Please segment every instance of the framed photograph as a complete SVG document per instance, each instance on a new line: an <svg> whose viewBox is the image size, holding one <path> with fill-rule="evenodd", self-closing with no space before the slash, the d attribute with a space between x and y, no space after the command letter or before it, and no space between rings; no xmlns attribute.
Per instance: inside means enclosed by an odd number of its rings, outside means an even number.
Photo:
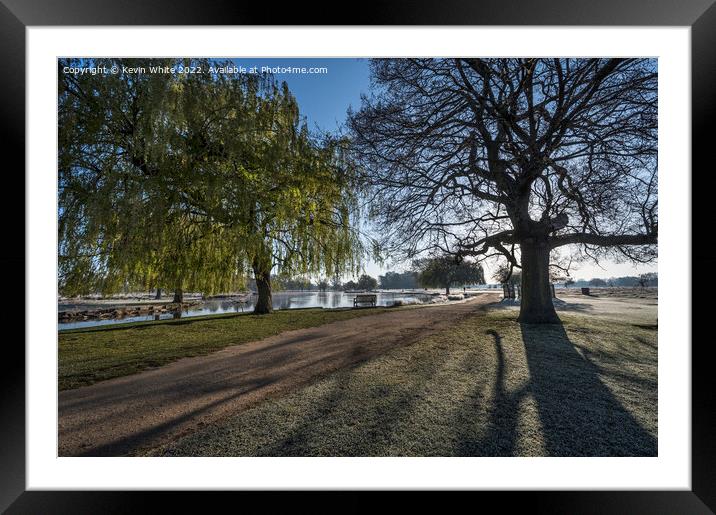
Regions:
<svg viewBox="0 0 716 515"><path fill-rule="evenodd" d="M708 280L691 285L693 275L714 265L707 245L692 242L710 215L710 142L713 136L716 9L711 0L676 7L668 2L477 2L365 7L349 21L288 8L269 20L259 6L241 7L226 2L132 4L3 0L0 11L6 79L1 81L5 156L23 155L13 191L24 191L25 226L12 214L5 225L16 241L3 259L6 271L25 268L25 348L13 346L4 367L1 507L11 513L55 513L139 509L163 491L348 490L355 510L358 490L457 490L519 497L549 512L711 513L715 509L711 362L694 326L708 319ZM14 310L6 309L6 326L18 325Z"/></svg>

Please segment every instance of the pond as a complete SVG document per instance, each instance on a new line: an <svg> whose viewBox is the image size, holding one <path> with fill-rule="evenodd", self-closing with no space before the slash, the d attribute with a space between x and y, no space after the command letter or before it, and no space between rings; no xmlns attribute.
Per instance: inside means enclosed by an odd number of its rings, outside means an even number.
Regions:
<svg viewBox="0 0 716 515"><path fill-rule="evenodd" d="M169 312L117 318L96 319L58 323L58 330L65 330L123 323L159 320L228 313L252 312L258 295L249 295L245 302L241 302L234 298L211 299L196 305L187 306L182 312ZM275 310L307 308L317 307L326 308L342 308L353 307L353 303L356 293L338 292L298 291L290 292L273 292L273 306ZM431 294L416 292L399 292L381 292L377 293L377 306L393 306L396 302L407 303L423 303L432 298ZM107 305L79 303L59 304L59 311L70 310L96 309Z"/></svg>

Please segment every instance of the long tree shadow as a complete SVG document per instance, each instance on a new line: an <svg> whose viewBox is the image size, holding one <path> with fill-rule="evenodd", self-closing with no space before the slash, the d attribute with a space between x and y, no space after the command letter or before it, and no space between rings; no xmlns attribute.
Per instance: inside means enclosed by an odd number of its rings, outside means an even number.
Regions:
<svg viewBox="0 0 716 515"><path fill-rule="evenodd" d="M658 451L656 438L636 420L600 379L598 367L580 354L568 337L562 324L540 325L521 324L521 330L530 377L530 388L537 405L546 449L549 456L656 456Z"/></svg>
<svg viewBox="0 0 716 515"><path fill-rule="evenodd" d="M471 430L463 428L460 432L455 449L456 454L460 456L478 456L482 455L499 456L514 456L518 437L518 424L520 403L529 392L529 383L523 386L514 392L510 392L506 382L507 366L501 337L495 330L489 330L485 333L493 337L496 356L496 374L489 417L487 434L480 438L474 438ZM471 410L476 417L480 416L478 406L473 406Z"/></svg>

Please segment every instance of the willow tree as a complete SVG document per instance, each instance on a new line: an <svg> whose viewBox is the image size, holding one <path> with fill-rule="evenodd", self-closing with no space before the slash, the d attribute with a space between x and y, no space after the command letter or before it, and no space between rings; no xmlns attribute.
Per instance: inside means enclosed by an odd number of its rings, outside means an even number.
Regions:
<svg viewBox="0 0 716 515"><path fill-rule="evenodd" d="M255 312L260 314L272 312L271 275L319 274L334 275L357 270L360 261L361 245L354 228L357 211L354 175L345 151L345 142L325 137L318 139L309 134L299 112L298 105L285 84L279 85L268 78L263 79L260 91L249 97L250 108L244 113L235 112L238 99L243 93L232 78L222 75L198 75L188 78L182 86L190 99L199 100L184 110L185 140L199 142L185 147L187 160L192 160L195 180L186 193L193 209L233 235L239 243L236 250L253 273L258 292Z"/></svg>
<svg viewBox="0 0 716 515"><path fill-rule="evenodd" d="M173 60L122 60L60 61L58 153L59 187L59 280L61 293L72 294L100 291L106 293L118 292L126 285L141 287L165 287L175 290L175 301L181 302L184 289L198 289L209 292L236 287L244 283L243 260L236 257L237 242L234 234L192 209L185 195L195 179L190 162L184 159L180 108L186 101L182 93L180 75L120 71L125 64L134 68L177 65ZM118 74L76 75L61 72L64 65L118 67Z"/></svg>
<svg viewBox="0 0 716 515"><path fill-rule="evenodd" d="M255 196L248 212L247 227L251 229L247 252L257 285L259 296L255 309L258 314L272 311L270 278L273 269L279 274L340 275L346 272L354 274L359 270L362 247L354 228L357 211L352 172L343 155L342 143L333 141L312 142L304 126L295 132L288 143L288 154L277 162L261 168L251 183ZM298 128L295 119L288 122L293 131Z"/></svg>
<svg viewBox="0 0 716 515"><path fill-rule="evenodd" d="M550 253L568 244L597 259L608 256L643 262L655 259L658 228L657 193L657 61L648 59L390 59L371 62L376 91L349 120L357 155L373 192L373 213L387 251L409 257L428 251L438 251L456 256L499 257L512 269L521 267L522 297L519 320L528 323L557 323L549 286Z"/></svg>

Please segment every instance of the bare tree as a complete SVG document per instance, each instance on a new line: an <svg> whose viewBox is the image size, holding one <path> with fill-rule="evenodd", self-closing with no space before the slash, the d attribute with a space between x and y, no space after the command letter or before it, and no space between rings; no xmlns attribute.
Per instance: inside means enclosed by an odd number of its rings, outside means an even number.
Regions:
<svg viewBox="0 0 716 515"><path fill-rule="evenodd" d="M356 154L371 190L370 207L385 251L408 259L430 250L458 256L499 257L511 268L521 268L523 295L519 320L526 323L551 323L559 321L552 303L549 281L550 252L565 245L578 245L583 254L598 259L609 254L644 263L656 259L657 225L657 61L648 59L385 59L371 62L375 91L349 119Z"/></svg>

